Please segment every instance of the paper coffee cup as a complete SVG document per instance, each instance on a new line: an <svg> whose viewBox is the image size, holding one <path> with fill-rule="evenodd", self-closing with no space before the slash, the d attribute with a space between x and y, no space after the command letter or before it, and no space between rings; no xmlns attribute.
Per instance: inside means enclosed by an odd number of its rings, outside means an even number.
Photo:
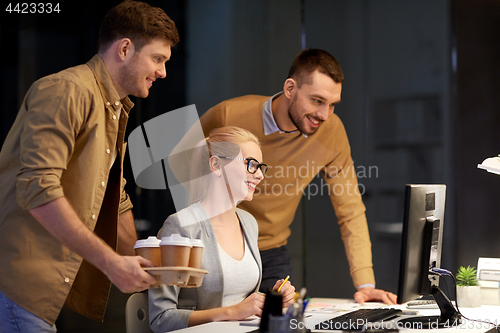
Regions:
<svg viewBox="0 0 500 333"><path fill-rule="evenodd" d="M139 240L135 242L134 248L136 255L142 256L146 259L150 260L155 266L160 267L162 264L161 259L160 240L153 236L151 236L146 239ZM162 283L161 280L161 276L156 276L156 283L151 287L156 288L160 287Z"/></svg>
<svg viewBox="0 0 500 333"><path fill-rule="evenodd" d="M189 263L189 267L200 269L201 267L202 261L202 257L204 245L202 241L199 239L191 239L190 242L192 247L191 247Z"/></svg>
<svg viewBox="0 0 500 333"><path fill-rule="evenodd" d="M135 244L134 249L136 254L145 258L151 261L154 265L159 267L162 265L161 261L160 240L153 236L151 236L146 239L138 240Z"/></svg>
<svg viewBox="0 0 500 333"><path fill-rule="evenodd" d="M173 267L171 266L187 267L189 263L190 254L191 248L191 243L189 238L183 237L178 234L173 234L168 237L162 237L160 245L161 250L161 254L162 266Z"/></svg>

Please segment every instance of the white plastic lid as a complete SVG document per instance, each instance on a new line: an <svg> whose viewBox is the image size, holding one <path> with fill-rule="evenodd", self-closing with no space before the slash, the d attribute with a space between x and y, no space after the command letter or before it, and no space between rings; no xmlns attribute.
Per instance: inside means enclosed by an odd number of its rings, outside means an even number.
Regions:
<svg viewBox="0 0 500 333"><path fill-rule="evenodd" d="M151 247L160 247L160 240L158 239L154 236L149 236L147 239L143 239L136 241L134 248L134 249L138 248Z"/></svg>
<svg viewBox="0 0 500 333"><path fill-rule="evenodd" d="M160 245L172 245L183 246L187 246L191 247L191 243L189 238L183 237L179 234L172 234L171 236L167 237L163 237L162 236Z"/></svg>
<svg viewBox="0 0 500 333"><path fill-rule="evenodd" d="M203 241L200 239L190 239L191 246L194 247L201 247L203 248L204 246Z"/></svg>

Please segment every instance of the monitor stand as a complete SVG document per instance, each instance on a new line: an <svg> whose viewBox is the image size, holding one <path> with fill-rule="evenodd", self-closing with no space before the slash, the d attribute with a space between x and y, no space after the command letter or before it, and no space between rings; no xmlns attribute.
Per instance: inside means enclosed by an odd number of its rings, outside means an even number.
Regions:
<svg viewBox="0 0 500 333"><path fill-rule="evenodd" d="M461 322L461 315L457 311L447 296L442 291L439 287L432 287L432 295L440 309L441 313L440 316L418 316L409 318L405 318L398 321L401 325L401 327L428 329L445 328L450 328L458 326Z"/></svg>

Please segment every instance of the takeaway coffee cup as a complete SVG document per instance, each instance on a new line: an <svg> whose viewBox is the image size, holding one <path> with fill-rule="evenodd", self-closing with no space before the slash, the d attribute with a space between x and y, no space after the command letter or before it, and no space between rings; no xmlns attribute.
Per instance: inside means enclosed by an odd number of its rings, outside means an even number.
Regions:
<svg viewBox="0 0 500 333"><path fill-rule="evenodd" d="M189 238L183 237L178 234L173 234L168 237L162 237L160 245L161 250L161 254L162 266L169 266L188 267L191 249L191 243Z"/></svg>
<svg viewBox="0 0 500 333"><path fill-rule="evenodd" d="M153 236L151 236L146 239L136 241L134 248L136 254L145 258L151 261L155 266L159 267L162 265L161 258L160 244L160 240ZM156 288L161 286L161 276L157 275L156 280L157 282L151 287Z"/></svg>
<svg viewBox="0 0 500 333"><path fill-rule="evenodd" d="M190 242L192 247L191 248L189 262L188 266L194 268L200 269L201 268L202 260L202 255L204 246L203 242L199 239L191 239Z"/></svg>
<svg viewBox="0 0 500 333"><path fill-rule="evenodd" d="M160 240L153 236L151 236L146 239L138 240L135 244L134 249L136 254L145 258L149 260L156 266L160 267L162 263L161 261Z"/></svg>
<svg viewBox="0 0 500 333"><path fill-rule="evenodd" d="M199 239L191 239L191 249L189 261L189 267L199 269L201 269L202 261L202 255L204 246L202 241ZM196 277L191 275L188 281L188 286L199 286L203 280L203 276Z"/></svg>

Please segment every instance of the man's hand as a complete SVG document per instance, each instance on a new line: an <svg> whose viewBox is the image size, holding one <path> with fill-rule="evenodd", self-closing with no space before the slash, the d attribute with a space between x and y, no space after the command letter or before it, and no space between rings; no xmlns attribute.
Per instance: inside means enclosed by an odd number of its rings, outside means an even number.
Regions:
<svg viewBox="0 0 500 333"><path fill-rule="evenodd" d="M156 279L145 271L141 266L154 266L150 261L138 256L121 256L115 252L112 248L96 235L86 226L82 222L65 197L60 197L44 205L31 209L30 212L37 220L44 227L58 240L72 251L78 254L100 270L123 292L129 293L140 291L147 289L156 282Z"/></svg>
<svg viewBox="0 0 500 333"><path fill-rule="evenodd" d="M382 302L389 305L397 304L397 296L393 293L382 290L369 287L360 288L354 295L354 298L357 303L363 304L364 302L371 301Z"/></svg>
<svg viewBox="0 0 500 333"><path fill-rule="evenodd" d="M128 293L139 292L147 289L156 282L156 278L145 271L144 271L142 267L154 267L154 265L148 260L140 256L117 256L115 260L107 267L104 272L115 286L123 293Z"/></svg>

